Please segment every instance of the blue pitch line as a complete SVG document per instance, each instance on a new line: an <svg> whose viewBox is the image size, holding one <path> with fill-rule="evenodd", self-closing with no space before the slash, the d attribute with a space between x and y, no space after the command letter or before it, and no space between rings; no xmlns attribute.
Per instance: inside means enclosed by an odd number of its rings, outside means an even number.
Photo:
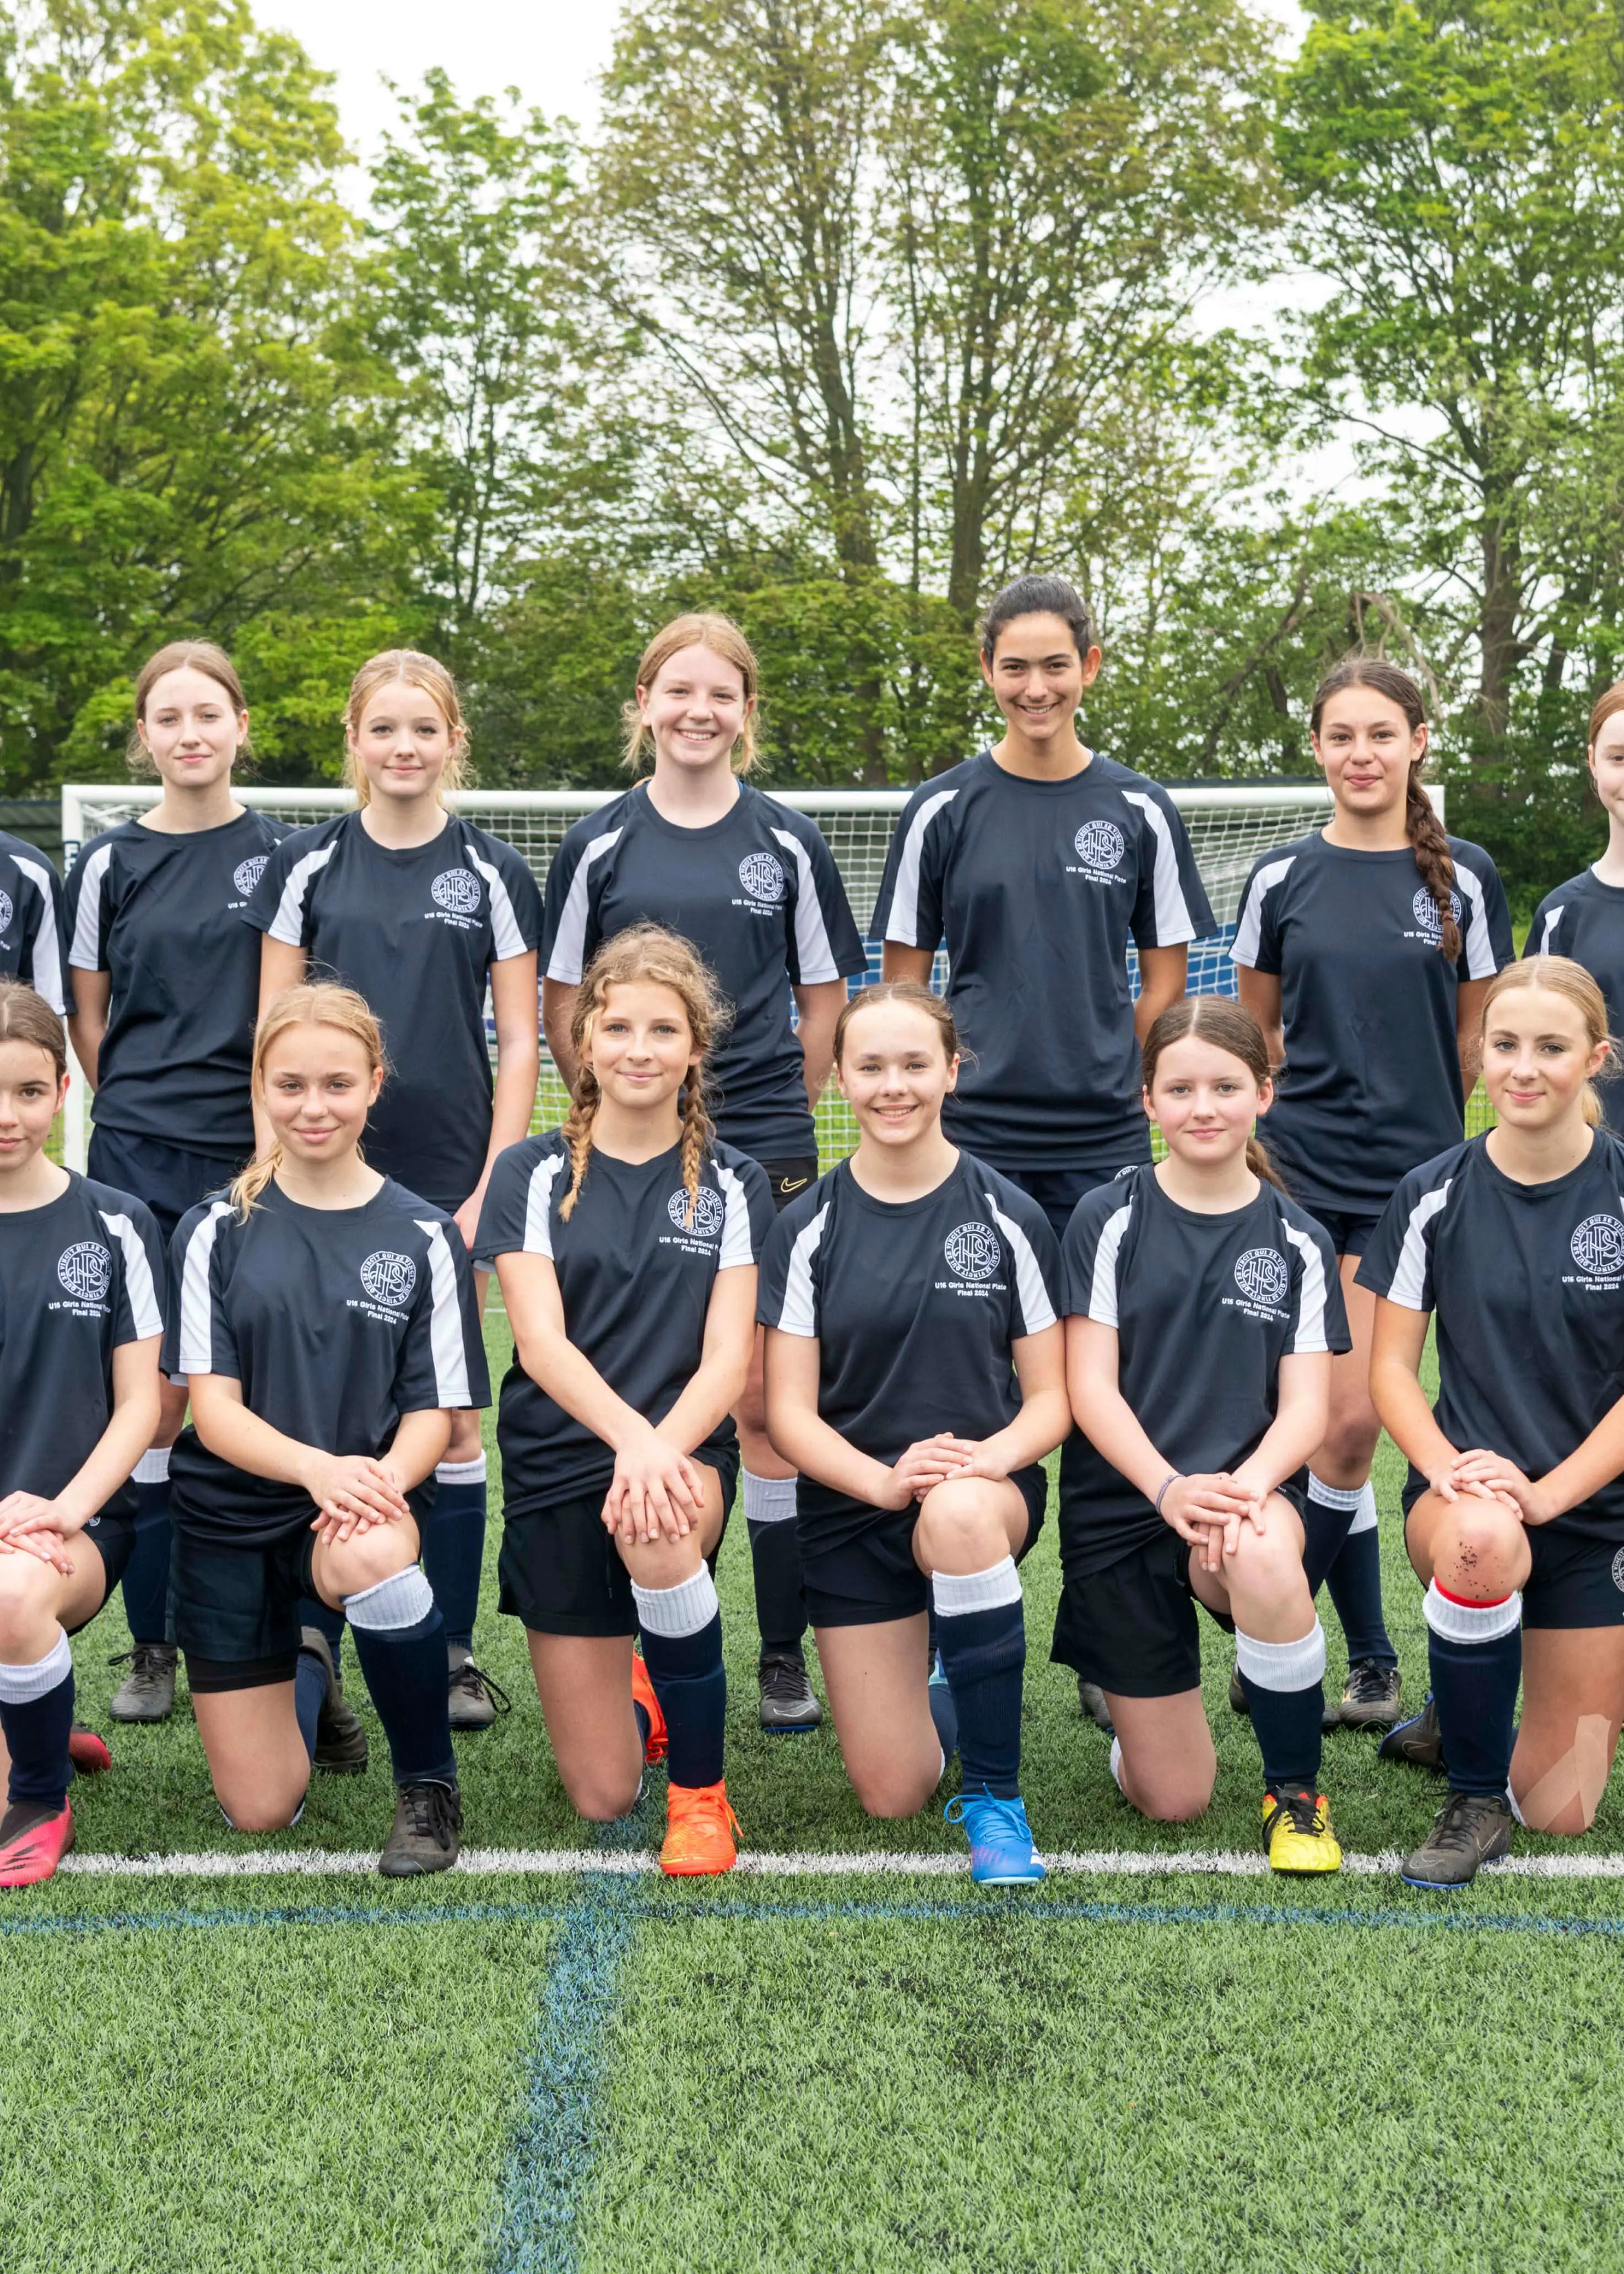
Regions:
<svg viewBox="0 0 1624 2274"><path fill-rule="evenodd" d="M682 1901L639 1894L629 1885L594 1874L582 1899L569 1901L427 1904L414 1908L340 1905L72 1914L30 1919L0 1919L0 1939L228 1927L377 1925L430 1927L454 1923L561 1923L565 1930L554 1956L542 2021L544 2052L554 1977L568 1983L570 1997L598 1996L618 1964L635 1924L704 1922L709 1919L951 1923L967 1920L1087 1923L1125 1925L1244 1924L1624 1938L1624 1917L1586 1918L1536 1914L1495 1914L1441 1908L1320 1908L1221 1903L1150 1904L1011 1897L780 1902L764 1899Z"/></svg>
<svg viewBox="0 0 1624 2274"><path fill-rule="evenodd" d="M499 2224L490 2257L494 2274L572 2274L578 2262L580 2212L601 2142L595 2112L621 1963L646 1909L631 1886L616 1886L611 1874L590 1873L565 1912L563 1928L554 1946L530 2059L525 2109L508 2156ZM599 1844L629 1849L645 1844L641 1809L602 1830Z"/></svg>

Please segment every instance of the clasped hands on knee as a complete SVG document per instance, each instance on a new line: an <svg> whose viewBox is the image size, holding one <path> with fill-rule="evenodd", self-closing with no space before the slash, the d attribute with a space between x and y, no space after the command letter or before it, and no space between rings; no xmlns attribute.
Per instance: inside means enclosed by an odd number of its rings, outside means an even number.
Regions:
<svg viewBox="0 0 1624 2274"><path fill-rule="evenodd" d="M1267 1533L1267 1503L1274 1487L1243 1467L1236 1472L1195 1473L1175 1478L1167 1487L1161 1502L1161 1514L1177 1534L1198 1551L1202 1569L1214 1574L1221 1570L1226 1558L1233 1559L1239 1548L1244 1528L1249 1526L1259 1537Z"/></svg>

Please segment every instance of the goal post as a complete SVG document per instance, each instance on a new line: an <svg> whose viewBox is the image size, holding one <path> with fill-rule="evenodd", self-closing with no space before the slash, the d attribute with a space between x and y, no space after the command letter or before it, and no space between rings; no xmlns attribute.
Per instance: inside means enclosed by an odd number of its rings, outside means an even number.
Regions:
<svg viewBox="0 0 1624 2274"><path fill-rule="evenodd" d="M1234 968L1228 957L1245 878L1259 855L1322 823L1330 809L1330 794L1321 780L1169 784L1169 794L1184 818L1220 930L1213 938L1193 944L1190 961L1191 990L1234 994ZM876 900L891 839L911 790L772 789L771 794L816 821L833 853L860 928L865 934ZM620 794L615 790L493 791L469 789L447 799L457 811L517 848L542 886L560 840L574 821ZM90 838L152 807L162 794L156 786L72 783L61 791L64 861L70 865ZM347 788L291 788L253 785L237 789L240 802L300 826L314 824L354 806ZM76 1064L64 1117L64 1158L82 1170L89 1135L88 1091ZM826 1096L818 1116L819 1148L826 1163L849 1150L856 1137L850 1116L838 1097ZM566 1096L544 1043L537 1126L550 1126L564 1116ZM878 976L879 950L870 946L868 979ZM935 983L945 981L945 960L938 956ZM1441 815L1442 790L1430 792Z"/></svg>

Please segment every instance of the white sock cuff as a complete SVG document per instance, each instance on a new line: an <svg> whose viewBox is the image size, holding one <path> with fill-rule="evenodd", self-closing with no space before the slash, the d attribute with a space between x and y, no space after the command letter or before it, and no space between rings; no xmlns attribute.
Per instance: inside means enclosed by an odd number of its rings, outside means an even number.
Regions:
<svg viewBox="0 0 1624 2274"><path fill-rule="evenodd" d="M1515 1793L1508 1781L1506 1792L1507 1800L1512 1814L1518 1825L1526 1828L1526 1820L1522 1814Z"/></svg>
<svg viewBox="0 0 1624 2274"><path fill-rule="evenodd" d="M1335 1487L1327 1483L1311 1472L1308 1485L1308 1497L1324 1506L1341 1510L1357 1510L1365 1487L1348 1489Z"/></svg>
<svg viewBox="0 0 1624 2274"><path fill-rule="evenodd" d="M1423 1607L1424 1617L1431 1631L1443 1639L1463 1645L1485 1645L1503 1638L1521 1625L1522 1597L1518 1590L1501 1601L1485 1605L1463 1604L1441 1594L1434 1579L1425 1593Z"/></svg>
<svg viewBox="0 0 1624 2274"><path fill-rule="evenodd" d="M1326 1664L1326 1638L1319 1619L1307 1635L1284 1643L1266 1643L1236 1630L1237 1668L1262 1689L1282 1693L1300 1692L1322 1681Z"/></svg>
<svg viewBox="0 0 1624 2274"><path fill-rule="evenodd" d="M0 1664L0 1703L19 1706L34 1703L57 1689L72 1673L71 1654L66 1633L59 1627L56 1643L40 1661L26 1665Z"/></svg>
<svg viewBox="0 0 1624 2274"><path fill-rule="evenodd" d="M1113 1735L1109 1757L1109 1764L1110 1773L1118 1788L1125 1794L1122 1773L1123 1752L1120 1738Z"/></svg>
<svg viewBox="0 0 1624 2274"><path fill-rule="evenodd" d="M743 1503L747 1523L778 1523L795 1518L797 1478L763 1478L746 1469L742 1470Z"/></svg>
<svg viewBox="0 0 1624 2274"><path fill-rule="evenodd" d="M417 1625L430 1616L436 1606L432 1590L422 1569L415 1564L372 1586L343 1598L343 1608L352 1627L359 1630L399 1631Z"/></svg>
<svg viewBox="0 0 1624 2274"><path fill-rule="evenodd" d="M1378 1513L1373 1485L1368 1481L1360 1489L1357 1509L1349 1532L1349 1537L1376 1529L1378 1525Z"/></svg>
<svg viewBox="0 0 1624 2274"><path fill-rule="evenodd" d="M132 1472L132 1480L139 1485L162 1483L169 1480L171 1447L150 1448L140 1457Z"/></svg>
<svg viewBox="0 0 1624 2274"><path fill-rule="evenodd" d="M442 1462L436 1466L435 1474L438 1483L444 1485L464 1485L485 1482L487 1475L487 1458L484 1451L467 1462Z"/></svg>
<svg viewBox="0 0 1624 2274"><path fill-rule="evenodd" d="M673 1587L658 1590L646 1588L633 1581L632 1589L639 1623L643 1631L674 1640L699 1633L718 1615L719 1606L715 1585L708 1567L703 1563L697 1571Z"/></svg>
<svg viewBox="0 0 1624 2274"><path fill-rule="evenodd" d="M933 1603L939 1617L984 1611L1021 1601L1022 1591L1019 1573L1012 1555L1007 1555L989 1569L966 1575L934 1572L932 1578Z"/></svg>

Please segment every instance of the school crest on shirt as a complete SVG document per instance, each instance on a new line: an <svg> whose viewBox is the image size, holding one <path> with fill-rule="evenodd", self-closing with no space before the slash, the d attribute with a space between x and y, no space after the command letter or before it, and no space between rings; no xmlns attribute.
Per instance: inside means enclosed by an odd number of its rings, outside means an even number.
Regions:
<svg viewBox="0 0 1624 2274"><path fill-rule="evenodd" d="M259 855L246 858L237 864L233 872L233 885L244 900L251 897L268 864L268 855Z"/></svg>
<svg viewBox="0 0 1624 2274"><path fill-rule="evenodd" d="M1416 891L1412 901L1412 913L1418 929L1430 939L1437 942L1441 937L1441 926L1438 907L1430 889L1424 885ZM1459 895L1452 890L1449 894L1450 915L1456 927L1460 926L1462 912L1462 903Z"/></svg>
<svg viewBox="0 0 1624 2274"><path fill-rule="evenodd" d="M0 934L4 934L10 927L14 912L14 907L11 898L4 890L0 890Z"/></svg>
<svg viewBox="0 0 1624 2274"><path fill-rule="evenodd" d="M1284 1258L1274 1248L1261 1247L1246 1250L1236 1261L1233 1276L1238 1290L1250 1302L1260 1306L1276 1306L1284 1299L1289 1284L1289 1270Z"/></svg>
<svg viewBox="0 0 1624 2274"><path fill-rule="evenodd" d="M1126 849L1125 839L1121 830L1107 820L1094 819L1079 827L1073 840L1074 850L1084 867L1097 875L1113 872L1123 859Z"/></svg>
<svg viewBox="0 0 1624 2274"><path fill-rule="evenodd" d="M1620 1547L1615 1554L1611 1565L1611 1576L1615 1588L1624 1594L1624 1547Z"/></svg>
<svg viewBox="0 0 1624 2274"><path fill-rule="evenodd" d="M1609 1214L1597 1214L1583 1220L1571 1234L1570 1253L1580 1271L1588 1278L1613 1280L1624 1272L1624 1222Z"/></svg>
<svg viewBox="0 0 1624 2274"><path fill-rule="evenodd" d="M397 1252L380 1250L369 1254L359 1266L359 1276L365 1292L376 1304L398 1310L409 1301L416 1287L417 1268L412 1257Z"/></svg>
<svg viewBox="0 0 1624 2274"><path fill-rule="evenodd" d="M479 908L481 887L477 876L465 867L443 871L433 878L430 888L431 895L437 907L449 915L464 917L473 915Z"/></svg>
<svg viewBox="0 0 1624 2274"><path fill-rule="evenodd" d="M695 1196L692 1224L688 1222L689 1195L685 1188L680 1188L671 1195L667 1204L667 1214L672 1223L678 1230L706 1240L715 1239L722 1231L725 1211L722 1197L711 1188L702 1186Z"/></svg>
<svg viewBox="0 0 1624 2274"><path fill-rule="evenodd" d="M1002 1261L1003 1251L996 1233L983 1223L967 1222L950 1231L944 1242L944 1254L947 1265L958 1278L977 1284L991 1277Z"/></svg>
<svg viewBox="0 0 1624 2274"><path fill-rule="evenodd" d="M106 1301L111 1284L111 1257L109 1250L97 1241L74 1243L63 1252L57 1264L57 1278L64 1290L78 1302L98 1305Z"/></svg>
<svg viewBox="0 0 1624 2274"><path fill-rule="evenodd" d="M768 851L757 851L748 855L740 862L738 873L742 888L751 898L763 902L777 903L783 900L786 888L785 870L778 859Z"/></svg>

